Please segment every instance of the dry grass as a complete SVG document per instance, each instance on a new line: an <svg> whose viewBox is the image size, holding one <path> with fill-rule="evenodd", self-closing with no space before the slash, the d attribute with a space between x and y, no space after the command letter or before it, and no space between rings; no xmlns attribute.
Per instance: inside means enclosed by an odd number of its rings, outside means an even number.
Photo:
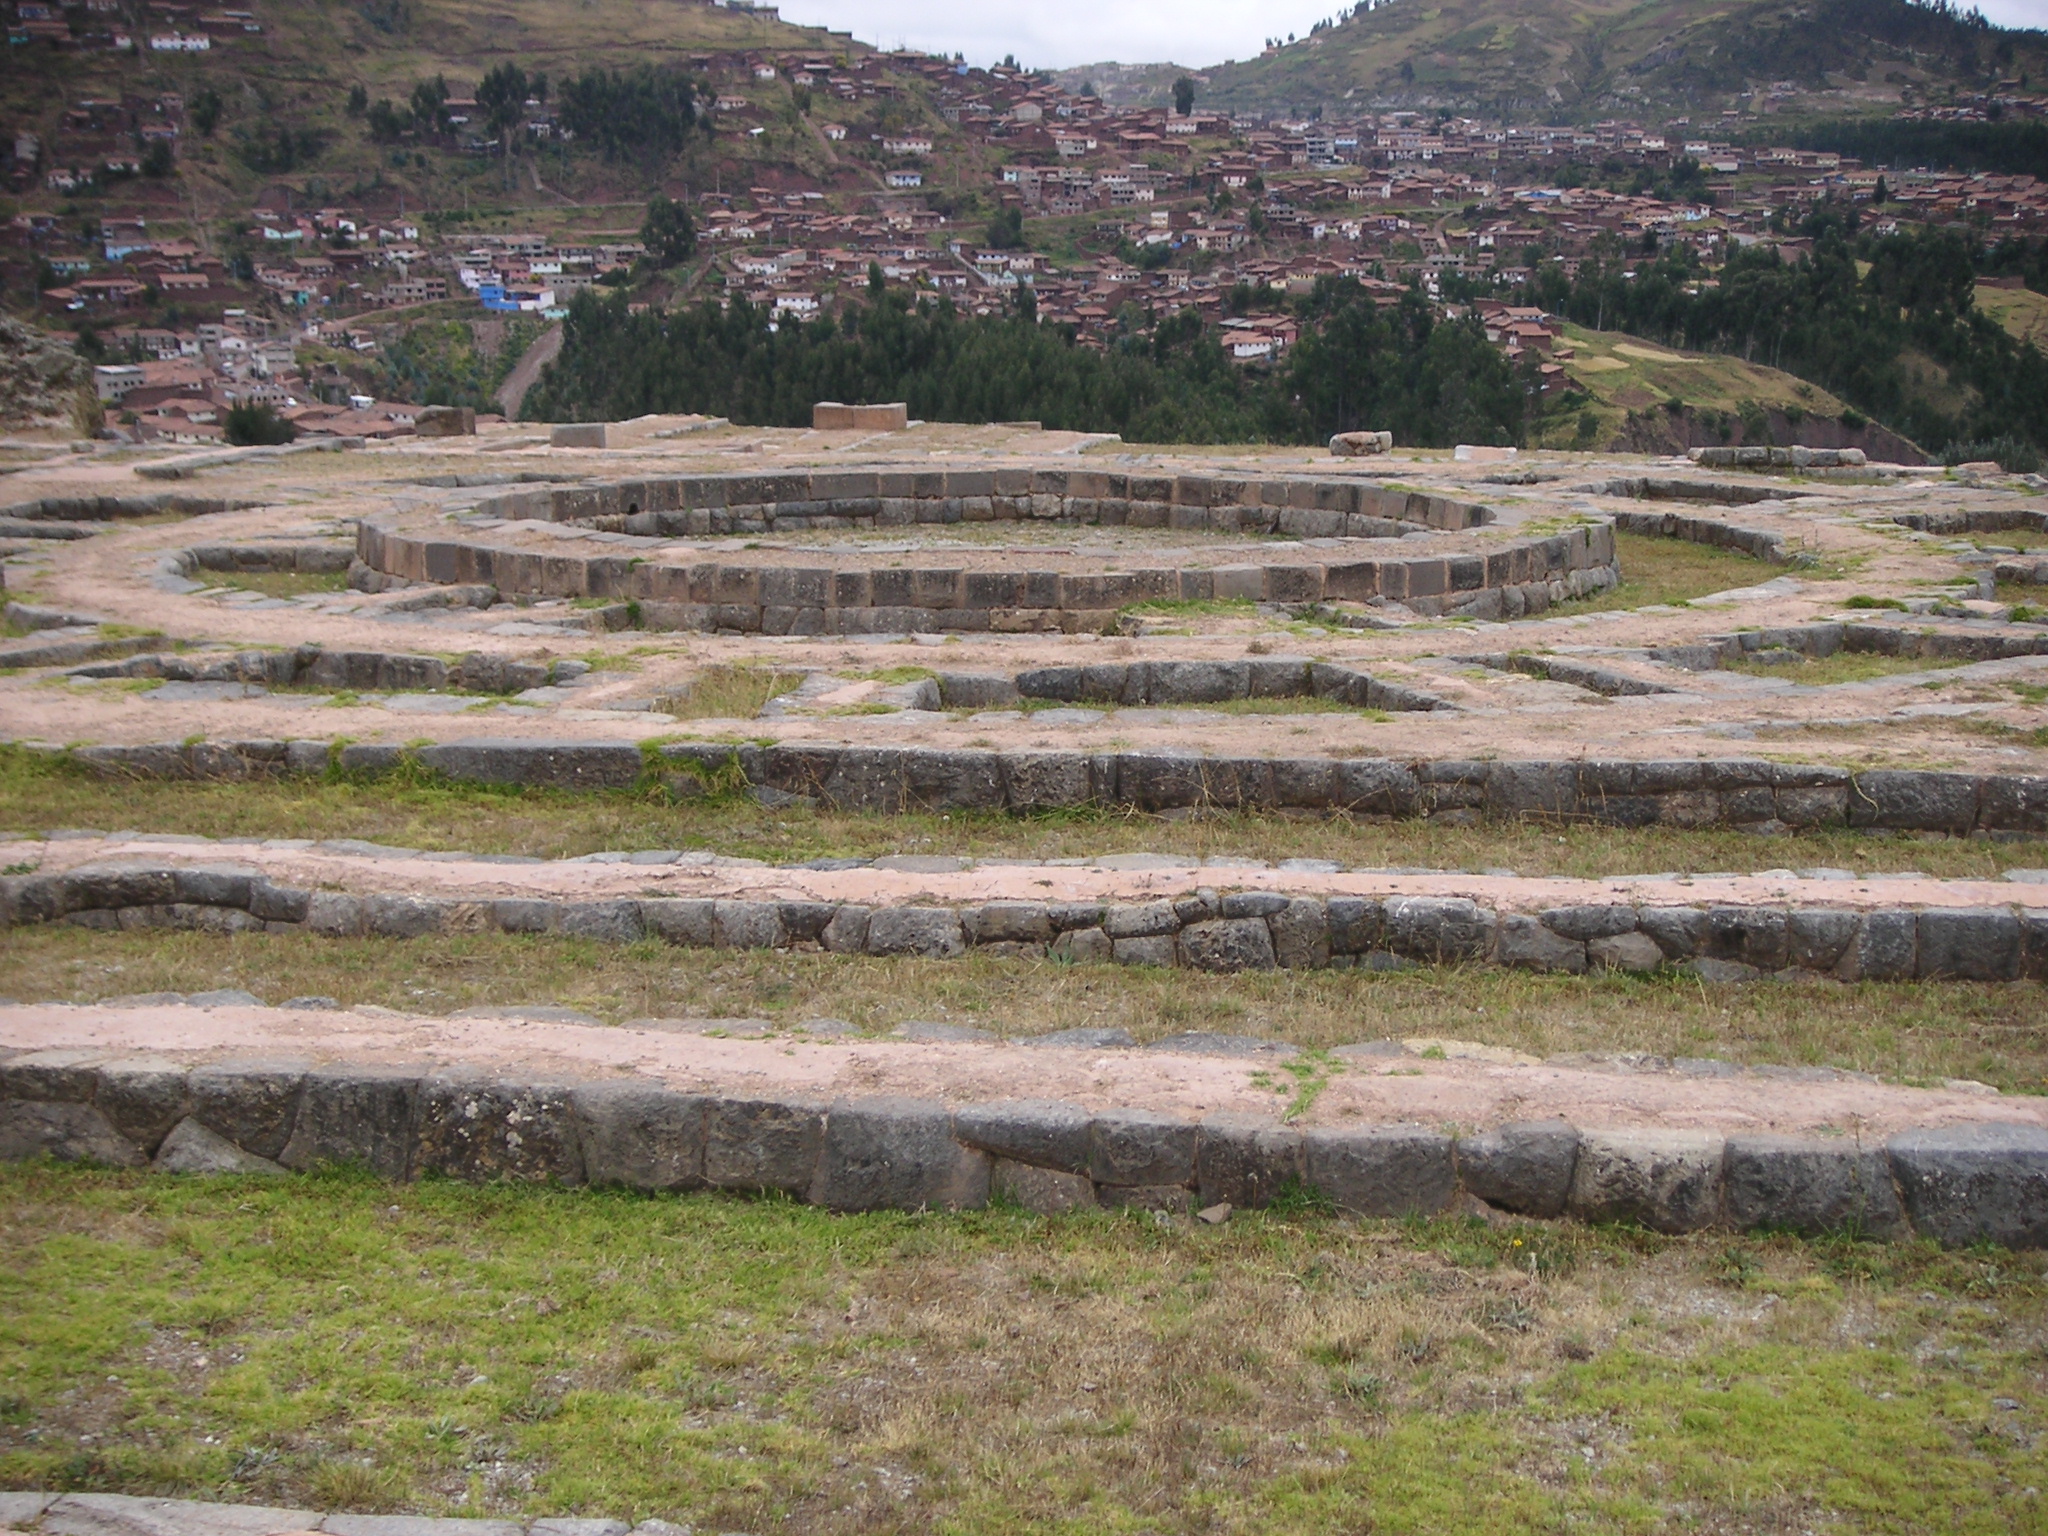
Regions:
<svg viewBox="0 0 2048 1536"><path fill-rule="evenodd" d="M1354 1223L1302 1211L1241 1215L1217 1229L1135 1213L1040 1219L1017 1212L839 1217L778 1202L424 1184L396 1189L339 1175L275 1183L17 1167L0 1170L0 1482L374 1510L666 1518L721 1531L1065 1533L1520 1533L1534 1530L1984 1532L2039 1528L2044 1294L2041 1257L1710 1236L1685 1241L1560 1224Z"/></svg>
<svg viewBox="0 0 2048 1536"><path fill-rule="evenodd" d="M1350 867L1510 868L1526 875L1592 876L1666 871L1697 872L1836 866L1871 872L1910 869L1950 878L1995 878L2004 869L2048 866L2048 843L1886 837L1842 829L1769 839L1729 830L1624 829L1531 822L1473 827L1231 814L1171 821L1143 814L1084 811L1036 818L962 813L872 816L761 807L745 800L672 805L631 794L576 794L386 780L359 783L293 779L232 784L109 781L54 766L0 745L0 830L115 829L222 837L352 837L423 849L568 857L605 850L704 848L779 862L908 852L1042 858L1148 851L1199 857L1325 858Z"/></svg>
<svg viewBox="0 0 2048 1536"><path fill-rule="evenodd" d="M684 691L656 698L654 707L679 719L754 719L769 700L802 684L806 673L745 664L707 666L692 675Z"/></svg>
<svg viewBox="0 0 2048 1536"><path fill-rule="evenodd" d="M1404 973L1297 971L1227 975L976 956L945 962L790 952L673 949L652 940L624 947L560 938L461 933L411 941L145 931L115 934L53 924L0 935L0 969L11 997L84 1003L134 993L245 988L272 1004L300 994L434 1015L476 1006L542 1004L579 1009L613 1023L641 1017L764 1017L786 1028L813 1017L837 1017L878 1032L912 1019L968 1024L1008 1037L1082 1026L1125 1028L1141 1041L1187 1030L1259 1035L1321 1048L1370 1039L1428 1036L1480 1041L1546 1056L1583 1050L1843 1067L1919 1084L1957 1076L1989 1082L2007 1091L2048 1092L2048 1019L2039 985L1775 983L1706 987L1689 976L1572 978L1493 969L1425 969Z"/></svg>

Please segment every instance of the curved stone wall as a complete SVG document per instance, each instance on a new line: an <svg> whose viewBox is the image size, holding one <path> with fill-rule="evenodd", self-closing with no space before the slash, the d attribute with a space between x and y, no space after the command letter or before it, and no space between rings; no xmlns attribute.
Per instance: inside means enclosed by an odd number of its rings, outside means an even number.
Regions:
<svg viewBox="0 0 2048 1536"><path fill-rule="evenodd" d="M411 533L365 520L358 528L357 558L370 573L438 585L487 584L503 595L614 599L638 605L641 627L804 635L912 631L1027 632L1107 627L1125 605L1162 600L1243 600L1297 605L1385 598L1423 614L1515 617L1611 587L1618 579L1611 525L1591 524L1466 554L1316 560L1321 550L1291 549L1284 561L1200 567L1138 567L1124 571L969 569L934 550L931 565L878 567L852 556L832 565L792 565L728 559L670 563L643 554L557 554L492 543L482 534L464 538Z"/></svg>
<svg viewBox="0 0 2048 1536"><path fill-rule="evenodd" d="M1494 514L1482 505L1384 487L1354 478L1279 477L1262 479L1181 474L1153 476L1087 470L1041 469L788 471L770 474L719 474L510 492L483 500L476 511L487 516L613 526L632 533L693 536L881 526L1029 520L1320 537L1395 538L1416 530L1455 531L1489 524Z"/></svg>

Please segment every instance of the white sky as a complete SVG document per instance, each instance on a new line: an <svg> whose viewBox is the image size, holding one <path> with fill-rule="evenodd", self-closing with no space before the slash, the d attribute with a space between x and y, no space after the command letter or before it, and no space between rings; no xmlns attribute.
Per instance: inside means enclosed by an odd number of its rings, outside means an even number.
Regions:
<svg viewBox="0 0 2048 1536"><path fill-rule="evenodd" d="M905 45L931 52L964 53L971 63L986 65L1012 53L1027 67L1059 68L1101 61L1150 62L1169 60L1196 68L1257 55L1266 37L1305 33L1315 21L1336 15L1338 0L1073 0L984 0L980 4L951 0L779 0L786 20L852 31L858 40L883 47ZM2004 26L2048 27L2048 0L1978 0L1987 18Z"/></svg>

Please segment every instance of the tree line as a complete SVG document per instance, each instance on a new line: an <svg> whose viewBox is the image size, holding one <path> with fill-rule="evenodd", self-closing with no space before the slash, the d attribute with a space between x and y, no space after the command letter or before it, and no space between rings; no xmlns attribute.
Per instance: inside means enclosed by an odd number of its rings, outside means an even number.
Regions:
<svg viewBox="0 0 2048 1536"><path fill-rule="evenodd" d="M1792 130L1788 135L1779 130L1754 136L1782 142L1789 137L1791 147L1854 156L1867 164L1903 168L1921 167L2048 178L2048 123L2037 119L1990 121L1944 121L1884 118L1822 120Z"/></svg>
<svg viewBox="0 0 2048 1536"><path fill-rule="evenodd" d="M1690 249L1673 246L1658 257L1630 259L1617 251L1585 261L1573 280L1554 262L1543 262L1533 278L1532 297L1546 310L1598 329L1618 330L1686 349L1738 355L1809 380L1934 452L1952 443L2010 438L2048 449L2048 357L1974 309L1974 284L1979 271L2000 260L2020 262L2025 254L2005 246L1989 252L1965 232L1927 228L1880 237L1858 229L1856 211L1823 204L1797 228L1814 242L1810 256L1787 263L1773 247L1735 250L1709 284ZM1914 355L1936 362L1947 375L1947 387L1930 391L1918 379Z"/></svg>
<svg viewBox="0 0 2048 1536"><path fill-rule="evenodd" d="M1300 338L1276 367L1248 371L1230 360L1216 331L1192 310L1126 331L1104 349L1083 345L1068 326L1036 323L1026 304L1005 317L964 317L949 301L887 288L873 271L865 301L808 322L781 319L744 301L633 314L623 294L580 293L570 304L561 352L526 398L522 414L532 420L605 420L656 412L703 412L761 426L807 426L816 400L903 401L919 419L972 422L1035 418L1054 430L1110 431L1139 442L1319 441L1340 430L1386 429L1405 445L1512 444L1522 437L1527 388L1474 321L1442 322L1417 292L1383 309L1350 280L1325 280L1299 303Z"/></svg>
<svg viewBox="0 0 2048 1536"><path fill-rule="evenodd" d="M595 66L560 82L556 92L557 122L578 141L589 144L607 160L663 160L681 151L696 131L709 132L709 115L699 111L699 88L686 72L676 67L643 63L624 70ZM444 75L418 81L402 106L385 97L370 103L362 86L352 88L348 110L362 116L371 138L387 144L408 136L435 140L451 131L451 92ZM545 106L551 92L548 77L510 62L497 64L480 81L476 94L480 123L508 153L514 148L529 100Z"/></svg>

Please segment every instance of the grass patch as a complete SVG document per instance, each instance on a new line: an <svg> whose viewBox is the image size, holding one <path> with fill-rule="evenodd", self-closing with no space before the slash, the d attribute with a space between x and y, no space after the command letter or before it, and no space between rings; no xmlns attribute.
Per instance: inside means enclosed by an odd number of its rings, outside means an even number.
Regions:
<svg viewBox="0 0 2048 1536"><path fill-rule="evenodd" d="M1581 1050L1849 1068L1912 1083L1971 1077L2010 1091L2048 1091L2048 1022L2038 984L1767 984L1707 989L1689 975L1567 977L1498 969L1423 968L1413 972L1293 971L1231 975L972 955L947 962L789 952L679 949L651 941L625 946L548 936L449 933L410 941L257 934L222 936L159 930L107 934L59 924L15 929L7 935L7 990L15 998L87 1003L134 993L244 988L273 1003L299 993L435 1016L471 1007L544 1003L583 1010L611 1022L660 1016L763 1017L788 1027L824 1015L882 1032L911 1019L967 1023L1007 1037L1080 1027L1121 1027L1143 1042L1186 1030L1252 1034L1321 1050L1372 1039L1424 1037L1473 1040L1546 1057Z"/></svg>
<svg viewBox="0 0 2048 1536"><path fill-rule="evenodd" d="M1328 858L1350 866L1419 866L1448 869L1511 868L1525 875L1596 876L1661 871L1699 872L1830 865L1871 873L1912 868L1942 878L1994 878L2005 869L2048 867L2048 842L1897 838L1836 828L1760 840L1736 830L1569 826L1536 821L1461 827L1426 821L1388 823L1227 813L1169 821L1148 815L1087 808L1025 817L963 812L884 816L759 806L743 798L670 804L656 797L456 783L429 777L341 780L290 778L229 783L110 780L0 744L0 829L102 828L221 837L361 838L400 846L559 858L606 850L706 848L779 862L909 852L1043 858L1149 851L1200 857Z"/></svg>
<svg viewBox="0 0 2048 1536"><path fill-rule="evenodd" d="M704 668L693 675L684 691L655 699L655 711L668 713L680 719L753 719L770 699L797 687L807 674L748 664L721 664Z"/></svg>
<svg viewBox="0 0 2048 1536"><path fill-rule="evenodd" d="M1674 539L1667 539L1616 531L1615 540L1622 578L1619 586L1607 592L1558 605L1556 612L1587 613L1633 609L1659 604L1680 604L1721 591L1757 585L1783 573L1782 568L1736 551Z"/></svg>
<svg viewBox="0 0 2048 1536"><path fill-rule="evenodd" d="M183 1495L282 1505L508 1515L659 1516L708 1530L1268 1533L1707 1529L2003 1532L2034 1527L2048 1470L2034 1342L2048 1321L2041 1257L1712 1235L1682 1240L1571 1225L1350 1222L1295 1204L1213 1229L1132 1214L1039 1219L1016 1211L839 1217L782 1202L427 1183L395 1188L341 1175L269 1183L17 1166L0 1169L0 1371L9 1383L0 1475L11 1486Z"/></svg>
<svg viewBox="0 0 2048 1536"><path fill-rule="evenodd" d="M212 587L260 593L272 597L290 597L312 593L340 592L348 590L346 571L317 573L293 572L204 572L203 577Z"/></svg>
<svg viewBox="0 0 2048 1536"><path fill-rule="evenodd" d="M1757 676L1772 676L1809 686L1868 681L1896 675L1953 669L1969 664L1964 660L1949 658L1891 656L1875 653L1841 651L1824 658L1807 657L1776 663L1746 659L1726 669Z"/></svg>

